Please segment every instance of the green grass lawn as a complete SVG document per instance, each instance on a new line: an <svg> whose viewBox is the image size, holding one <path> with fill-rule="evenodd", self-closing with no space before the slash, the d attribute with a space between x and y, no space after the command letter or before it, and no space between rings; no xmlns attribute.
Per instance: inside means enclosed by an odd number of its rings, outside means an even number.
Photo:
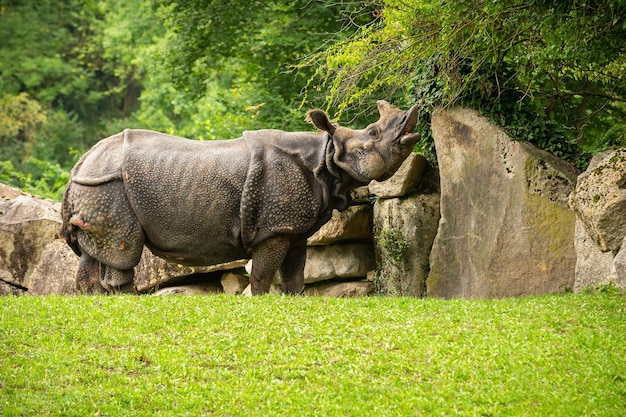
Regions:
<svg viewBox="0 0 626 417"><path fill-rule="evenodd" d="M507 416L626 416L626 298L613 292L609 294L548 296L517 299L466 301L396 298L326 299L321 298L268 296L249 298L230 296L159 297L151 296L82 297L0 297L0 416L128 416L253 416L336 416Z"/></svg>

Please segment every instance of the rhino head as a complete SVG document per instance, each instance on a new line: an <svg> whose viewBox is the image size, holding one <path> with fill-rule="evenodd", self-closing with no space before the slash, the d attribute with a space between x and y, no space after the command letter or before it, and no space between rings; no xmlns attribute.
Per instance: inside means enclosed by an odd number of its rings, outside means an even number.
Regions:
<svg viewBox="0 0 626 417"><path fill-rule="evenodd" d="M421 137L419 133L413 133L418 117L418 106L415 105L407 111L402 111L384 100L377 101L380 117L378 121L361 130L355 130L343 127L331 121L326 113L320 109L311 110L308 115L308 119L318 128L328 133L332 138L335 150L333 158L335 164L357 181L363 183L368 183L372 180L382 181L392 176L412 150Z"/></svg>

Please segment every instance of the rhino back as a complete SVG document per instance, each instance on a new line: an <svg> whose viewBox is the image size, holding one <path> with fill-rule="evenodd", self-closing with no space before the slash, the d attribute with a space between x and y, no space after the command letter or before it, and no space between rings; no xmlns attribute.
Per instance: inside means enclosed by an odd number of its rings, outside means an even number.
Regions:
<svg viewBox="0 0 626 417"><path fill-rule="evenodd" d="M70 180L83 185L97 185L105 183L115 179L121 179L121 171L124 133L119 133L100 141L87 152L80 159L72 170Z"/></svg>
<svg viewBox="0 0 626 417"><path fill-rule="evenodd" d="M246 253L241 245L239 212L241 195L249 163L249 153L244 142L240 140L200 142L147 131L129 131L125 137L123 174L128 198L143 228L147 238L146 244L157 254L187 264L206 264L217 263L245 257Z"/></svg>

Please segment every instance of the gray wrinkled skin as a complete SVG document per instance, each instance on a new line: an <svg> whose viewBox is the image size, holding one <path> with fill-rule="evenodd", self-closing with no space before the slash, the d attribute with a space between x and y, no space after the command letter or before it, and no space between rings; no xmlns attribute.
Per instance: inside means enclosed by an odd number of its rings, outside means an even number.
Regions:
<svg viewBox="0 0 626 417"><path fill-rule="evenodd" d="M209 265L247 258L254 260L250 278L253 294L266 294L276 271L280 272L283 289L288 293L297 294L303 290L306 239L328 221L333 209L344 210L349 206L349 191L374 179L383 180L392 175L411 151L420 136L412 133L417 119L417 107L404 112L383 101L378 101L380 120L362 130L353 130L334 124L322 110L312 110L307 117L322 133L264 130L244 132L243 137L231 140L203 142L184 139L146 130L129 130L102 140L83 156L72 170L62 203L63 224L61 234L80 258L76 284L84 293L101 293L133 290L133 268L139 261L144 244L156 255L173 262L190 265Z"/></svg>

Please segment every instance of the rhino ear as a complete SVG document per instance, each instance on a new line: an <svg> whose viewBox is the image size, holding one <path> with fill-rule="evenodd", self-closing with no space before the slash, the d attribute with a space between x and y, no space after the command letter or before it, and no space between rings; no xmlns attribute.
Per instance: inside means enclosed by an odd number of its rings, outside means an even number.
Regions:
<svg viewBox="0 0 626 417"><path fill-rule="evenodd" d="M312 109L307 114L306 121L310 122L319 129L327 132L332 136L335 131L337 126L335 123L331 122L327 114L323 111L319 109Z"/></svg>

